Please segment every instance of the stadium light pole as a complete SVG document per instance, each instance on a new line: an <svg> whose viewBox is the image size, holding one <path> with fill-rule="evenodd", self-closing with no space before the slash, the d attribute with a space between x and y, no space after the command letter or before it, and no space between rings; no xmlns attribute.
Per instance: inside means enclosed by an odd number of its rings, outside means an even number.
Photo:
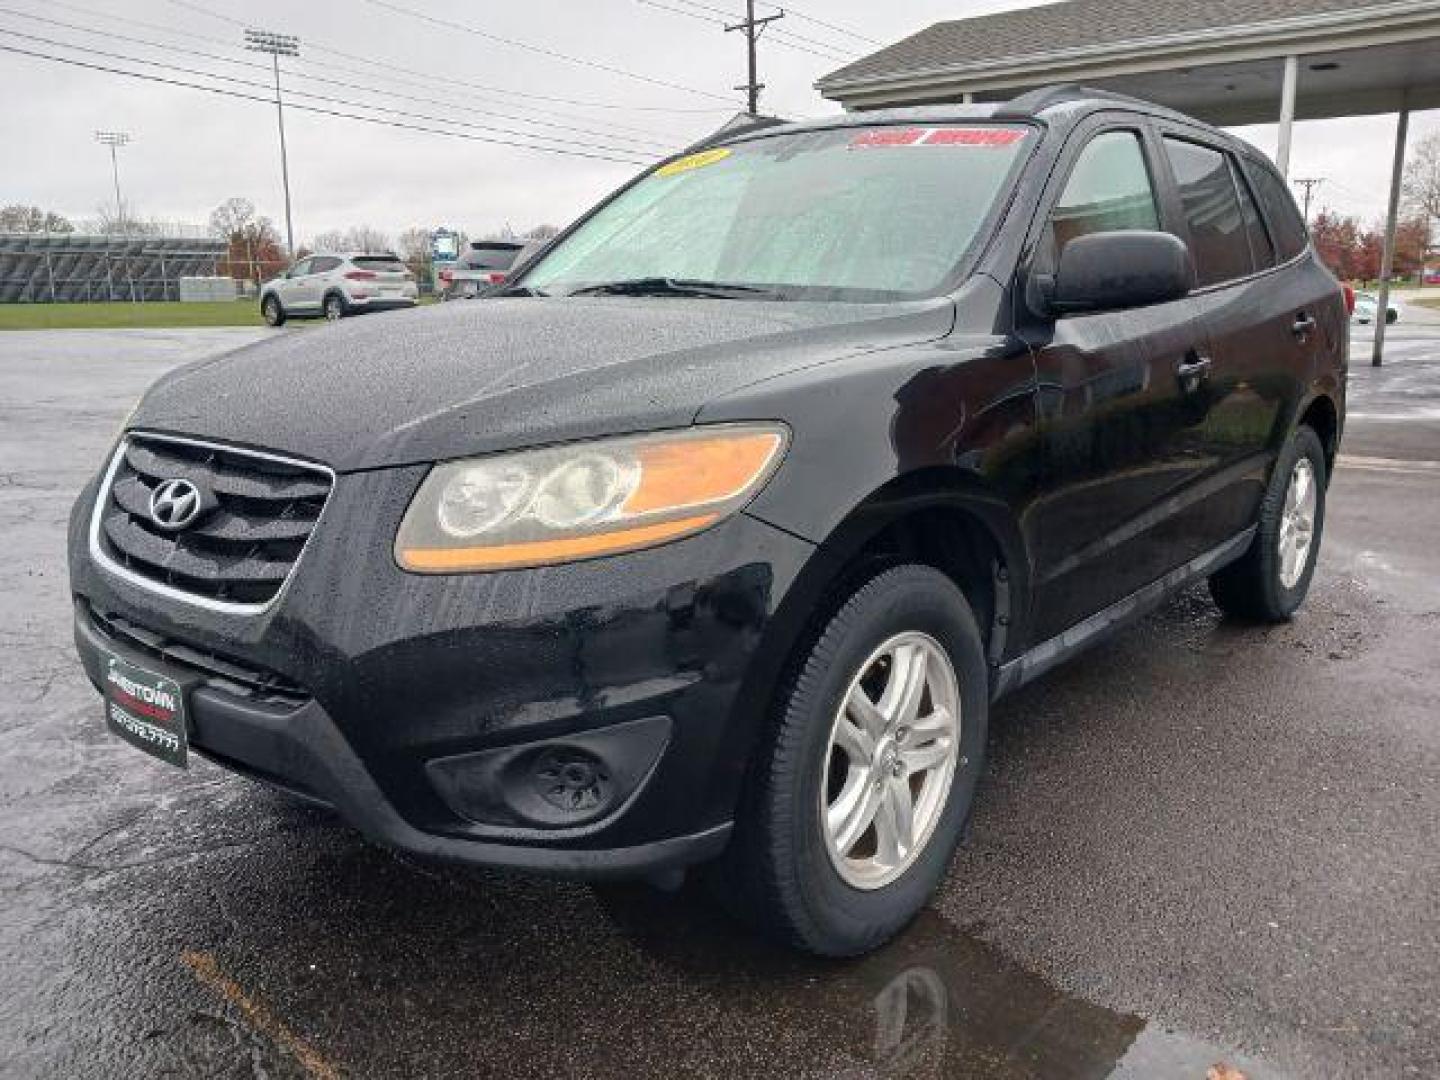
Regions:
<svg viewBox="0 0 1440 1080"><path fill-rule="evenodd" d="M247 50L271 54L274 76L285 207L287 248L289 257L293 259L295 252L290 191L279 64L280 56L295 57L299 55L299 37L246 28L244 35Z"/></svg>
<svg viewBox="0 0 1440 1080"><path fill-rule="evenodd" d="M127 145L130 140L130 136L127 132L113 131L95 131L94 136L96 141L109 147L112 164L112 173L117 209L116 223L123 231L124 225L124 214L118 172L117 148Z"/></svg>

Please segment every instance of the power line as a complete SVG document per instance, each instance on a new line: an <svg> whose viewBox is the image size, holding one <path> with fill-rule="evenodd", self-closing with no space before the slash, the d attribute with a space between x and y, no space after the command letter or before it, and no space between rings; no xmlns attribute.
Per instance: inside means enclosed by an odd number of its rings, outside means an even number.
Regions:
<svg viewBox="0 0 1440 1080"><path fill-rule="evenodd" d="M838 62L847 62L856 58L852 55L842 54L832 45L785 31L773 29L770 35L775 44L823 59ZM636 0L641 4L673 14L687 17L710 24L724 26L731 14L722 9L688 0L677 0L697 10L688 10L655 0Z"/></svg>
<svg viewBox="0 0 1440 1080"><path fill-rule="evenodd" d="M82 46L12 30L2 30L12 37L68 49L113 60L135 63L193 76L217 80L254 89L270 89L266 85L223 74ZM304 91L291 89L290 94L313 100L376 112L484 131L494 131L531 139L559 142L555 137L489 124L483 124L420 113ZM628 154L650 155L644 148L631 145L622 146L600 143L591 143L593 148Z"/></svg>
<svg viewBox="0 0 1440 1080"><path fill-rule="evenodd" d="M269 71L269 65L204 52L185 46L177 46L122 34L91 29L74 24L32 15L1 6L0 13L21 17L71 30L160 50L255 70ZM655 138L652 133L619 125L611 125L612 131L599 130L487 109L465 106L468 112L516 121L522 123L606 138L617 137L627 142L648 144L658 149L669 149L674 142ZM291 69L290 77L393 98L452 109L457 107L445 100L405 94L391 89L309 74ZM42 37L29 37L30 40L84 51L86 47ZM643 138L615 134L621 130L639 131ZM124 57L132 62L153 64L153 61ZM25 38L19 31L5 31ZM300 95L304 91L291 91ZM214 78L224 78L217 73Z"/></svg>
<svg viewBox="0 0 1440 1080"><path fill-rule="evenodd" d="M553 137L491 124L482 124L387 107L354 100L292 89L290 95L342 106L482 131L494 132L553 143L562 141ZM182 74L217 80L252 89L270 89L266 84L253 82L232 76L67 43L5 29L10 36L64 48L113 60L140 64ZM640 147L592 143L590 148L648 157L649 153Z"/></svg>
<svg viewBox="0 0 1440 1080"><path fill-rule="evenodd" d="M796 8L792 5L786 5L784 9L788 14L843 35L848 36L872 45L884 45L881 41L834 23L828 22L817 17L806 13Z"/></svg>
<svg viewBox="0 0 1440 1080"><path fill-rule="evenodd" d="M415 19L558 60L586 67L649 84L717 100L728 100L723 95L645 75L626 69L495 34L471 25L441 18L393 4L386 0L363 0L368 4Z"/></svg>
<svg viewBox="0 0 1440 1080"><path fill-rule="evenodd" d="M648 164L645 160L535 144L430 127L303 104L291 104L292 109L381 126L567 156L635 165ZM221 96L273 105L273 98L258 96L237 91L114 67L1 44L0 51L89 70L119 75L148 82L198 90Z"/></svg>
<svg viewBox="0 0 1440 1080"><path fill-rule="evenodd" d="M699 108L652 105L635 105L542 94L500 86L482 84L447 76L446 86L461 86L493 94L595 109L696 115L729 112L727 108L716 106ZM49 6L133 27L140 27L176 37L232 48L234 43L224 39L94 10L60 0L50 0ZM418 77L423 81L417 84L427 88L434 85L435 73L393 64L354 54L318 43L308 45L310 52L320 52L342 58L351 62ZM351 66L323 62L308 56L303 63L317 67L354 73ZM193 5L181 5L203 14L213 14ZM83 32L113 34L109 31L87 30ZM410 81L387 76L392 81L406 83ZM179 5L182 0L168 0Z"/></svg>

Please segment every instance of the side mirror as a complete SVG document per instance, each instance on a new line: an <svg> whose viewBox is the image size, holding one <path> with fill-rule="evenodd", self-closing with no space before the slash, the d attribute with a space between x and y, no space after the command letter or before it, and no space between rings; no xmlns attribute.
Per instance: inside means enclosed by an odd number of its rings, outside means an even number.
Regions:
<svg viewBox="0 0 1440 1080"><path fill-rule="evenodd" d="M1186 244L1171 233L1144 230L1125 230L1087 234L1067 242L1060 256L1049 301L1050 308L1057 314L1138 307L1178 299L1188 294L1195 285L1195 268Z"/></svg>

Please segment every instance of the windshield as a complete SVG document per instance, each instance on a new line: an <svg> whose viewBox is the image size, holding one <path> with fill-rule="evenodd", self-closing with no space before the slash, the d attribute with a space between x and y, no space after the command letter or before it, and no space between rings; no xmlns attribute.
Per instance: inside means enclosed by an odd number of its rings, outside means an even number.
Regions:
<svg viewBox="0 0 1440 1080"><path fill-rule="evenodd" d="M851 127L768 137L691 154L660 167L612 200L528 269L523 286L544 293L564 293L605 284L665 279L759 287L783 296L812 299L885 300L925 295L940 289L970 249L1024 147L1029 128L974 124L966 126Z"/></svg>

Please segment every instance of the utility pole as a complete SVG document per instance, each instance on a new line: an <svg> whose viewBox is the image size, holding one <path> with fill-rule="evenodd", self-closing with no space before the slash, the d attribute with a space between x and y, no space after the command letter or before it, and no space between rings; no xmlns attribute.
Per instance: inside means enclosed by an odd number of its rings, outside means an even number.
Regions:
<svg viewBox="0 0 1440 1080"><path fill-rule="evenodd" d="M287 158L279 64L279 56L296 57L299 53L299 37L246 28L244 34L247 50L267 53L272 56L274 76L285 207L287 249L289 257L293 260L295 251L293 231L291 200Z"/></svg>
<svg viewBox="0 0 1440 1080"><path fill-rule="evenodd" d="M1325 182L1326 178L1320 177L1313 178L1297 178L1290 181L1295 185L1304 187L1305 191L1303 202L1303 218L1308 227L1310 219L1310 209L1312 198L1312 192L1314 188Z"/></svg>
<svg viewBox="0 0 1440 1080"><path fill-rule="evenodd" d="M757 44L760 36L767 25L784 17L783 9L772 15L756 18L754 0L746 0L746 18L744 22L724 27L726 32L741 30L745 31L748 60L748 82L734 88L746 90L748 101L748 114L758 115L758 107L759 95L765 84L757 81Z"/></svg>
<svg viewBox="0 0 1440 1080"><path fill-rule="evenodd" d="M118 169L117 148L127 145L130 140L130 136L127 132L113 131L95 131L94 136L96 141L109 147L112 164L112 174L113 178L117 212L116 219L117 226L124 232L124 213L118 176Z"/></svg>

